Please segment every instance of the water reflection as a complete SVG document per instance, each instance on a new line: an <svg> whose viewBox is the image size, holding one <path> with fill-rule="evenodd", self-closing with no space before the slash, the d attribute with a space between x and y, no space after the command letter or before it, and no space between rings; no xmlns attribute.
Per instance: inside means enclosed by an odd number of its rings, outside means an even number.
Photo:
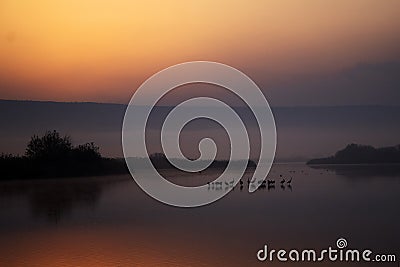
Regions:
<svg viewBox="0 0 400 267"><path fill-rule="evenodd" d="M336 175L343 176L354 179L355 178L370 178L385 177L400 178L400 164L368 164L362 165L364 164L354 165L350 164L346 165L337 165L331 164L333 165L310 165L311 169L319 170L321 175L329 174L329 172L334 172Z"/></svg>
<svg viewBox="0 0 400 267"><path fill-rule="evenodd" d="M142 192L129 176L118 176L0 183L0 266L263 266L308 266L308 263L258 263L254 254L266 243L276 248L311 248L320 249L333 244L340 237L345 237L353 248L369 248L380 253L397 253L400 246L400 216L398 212L400 203L400 180L397 172L371 175L371 170L363 170L358 166L346 167L346 171L323 168L311 168L305 165L282 164L274 166L266 181L265 187L251 194L247 191L249 171L227 196L211 205L192 209L175 208L159 203ZM180 184L206 184L211 174L204 173L194 176L174 175L170 173L171 180ZM339 266L342 264L325 262L314 266ZM223 181L222 190L230 184ZM345 266L360 266L354 263Z"/></svg>
<svg viewBox="0 0 400 267"><path fill-rule="evenodd" d="M0 199L2 203L12 202L11 199L17 198L27 202L32 216L38 219L44 219L51 223L57 223L70 215L73 210L80 209L86 210L95 208L105 188L121 181L121 178L114 179L109 177L92 177L90 178L66 178L53 180L19 181L9 181L0 184ZM10 209L14 207L4 207Z"/></svg>
<svg viewBox="0 0 400 267"><path fill-rule="evenodd" d="M33 190L29 196L29 202L34 216L45 218L49 221L56 223L64 217L69 215L72 209L79 208L94 208L101 194L102 189L101 185L94 183L84 183L80 184L67 184L59 186L44 187L40 187L36 190Z"/></svg>

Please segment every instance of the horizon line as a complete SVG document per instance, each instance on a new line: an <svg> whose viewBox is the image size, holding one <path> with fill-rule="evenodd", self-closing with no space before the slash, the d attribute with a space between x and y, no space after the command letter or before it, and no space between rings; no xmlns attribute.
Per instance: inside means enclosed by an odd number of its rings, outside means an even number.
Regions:
<svg viewBox="0 0 400 267"><path fill-rule="evenodd" d="M67 101L47 100L43 100L21 99L6 99L0 98L0 101L7 102L34 102L41 103L64 104L89 104L110 105L127 106L129 103L104 102L86 101ZM350 107L400 107L400 105L386 104L388 105L380 104L354 104L332 105L306 105L270 105L271 107L278 108L327 108ZM172 107L176 105L160 105L156 107ZM235 105L234 107L245 107L247 106L241 105Z"/></svg>

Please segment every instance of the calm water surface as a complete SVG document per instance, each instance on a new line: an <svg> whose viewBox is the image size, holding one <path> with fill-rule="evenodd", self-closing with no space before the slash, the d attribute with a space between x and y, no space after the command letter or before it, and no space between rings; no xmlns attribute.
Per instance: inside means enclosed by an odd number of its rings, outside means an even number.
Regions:
<svg viewBox="0 0 400 267"><path fill-rule="evenodd" d="M278 181L275 188L265 188L251 194L238 186L224 198L208 206L189 209L171 207L160 203L147 196L128 175L101 177L60 179L33 181L13 181L0 183L0 266L307 266L311 264L267 262L257 262L256 253L265 243L276 249L307 248L322 249L334 245L339 237L346 238L350 248L370 249L376 253L400 255L400 173L397 166L344 166L317 169L301 164L276 164L268 178ZM168 172L169 178L177 183L198 184L216 175L215 170L189 177ZM314 266L355 266L355 264L323 262ZM293 176L291 188L287 185L280 187L280 175L286 179ZM362 266L397 266L398 263L372 264L358 264Z"/></svg>

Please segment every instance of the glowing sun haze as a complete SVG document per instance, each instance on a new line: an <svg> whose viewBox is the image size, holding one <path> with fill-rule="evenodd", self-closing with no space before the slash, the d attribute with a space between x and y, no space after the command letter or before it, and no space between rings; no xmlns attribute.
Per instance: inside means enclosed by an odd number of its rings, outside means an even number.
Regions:
<svg viewBox="0 0 400 267"><path fill-rule="evenodd" d="M217 61L234 66L253 76L259 82L278 80L290 74L318 74L336 71L363 62L380 62L400 60L400 1L394 0L380 1L376 0L332 1L198 1L157 1L49 0L2 0L0 6L0 98L11 99L35 99L69 101L127 102L135 88L153 73L173 64L194 60L204 60Z"/></svg>

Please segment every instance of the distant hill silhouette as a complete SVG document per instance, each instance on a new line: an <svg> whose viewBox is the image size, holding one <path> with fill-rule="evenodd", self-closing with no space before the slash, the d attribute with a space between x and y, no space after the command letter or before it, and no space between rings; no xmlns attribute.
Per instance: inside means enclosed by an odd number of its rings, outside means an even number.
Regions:
<svg viewBox="0 0 400 267"><path fill-rule="evenodd" d="M333 156L325 158L313 159L306 163L311 165L315 164L367 164L390 163L400 163L400 145L389 147L375 148L371 146L355 144L348 144L347 147L339 151Z"/></svg>
<svg viewBox="0 0 400 267"><path fill-rule="evenodd" d="M400 127L400 106L315 106L281 107L271 106L274 116L279 137L277 141L276 162L304 161L313 157L327 155L352 139L356 143L361 142L380 145L387 143L397 144ZM0 100L0 153L24 154L25 146L33 133L40 133L47 129L56 129L60 132L70 134L76 142L94 141L101 149L102 155L108 157L123 157L121 137L121 132L124 115L127 106L123 104L95 103L82 103ZM189 157L197 157L198 147L192 145L205 137L210 137L216 142L219 152L218 159L229 158L229 139L222 134L224 130L219 127L217 123L211 123L207 120L196 120L186 126L182 134L181 145ZM250 150L252 159L258 158L259 137L258 124L248 108L240 106L232 106L248 128L249 138L251 146L255 148ZM148 140L159 140L158 134L165 119L174 106L156 106L151 115L148 122ZM162 151L161 142L148 142L148 150L150 154ZM194 114L199 107L187 107ZM218 107L214 111L218 113Z"/></svg>

